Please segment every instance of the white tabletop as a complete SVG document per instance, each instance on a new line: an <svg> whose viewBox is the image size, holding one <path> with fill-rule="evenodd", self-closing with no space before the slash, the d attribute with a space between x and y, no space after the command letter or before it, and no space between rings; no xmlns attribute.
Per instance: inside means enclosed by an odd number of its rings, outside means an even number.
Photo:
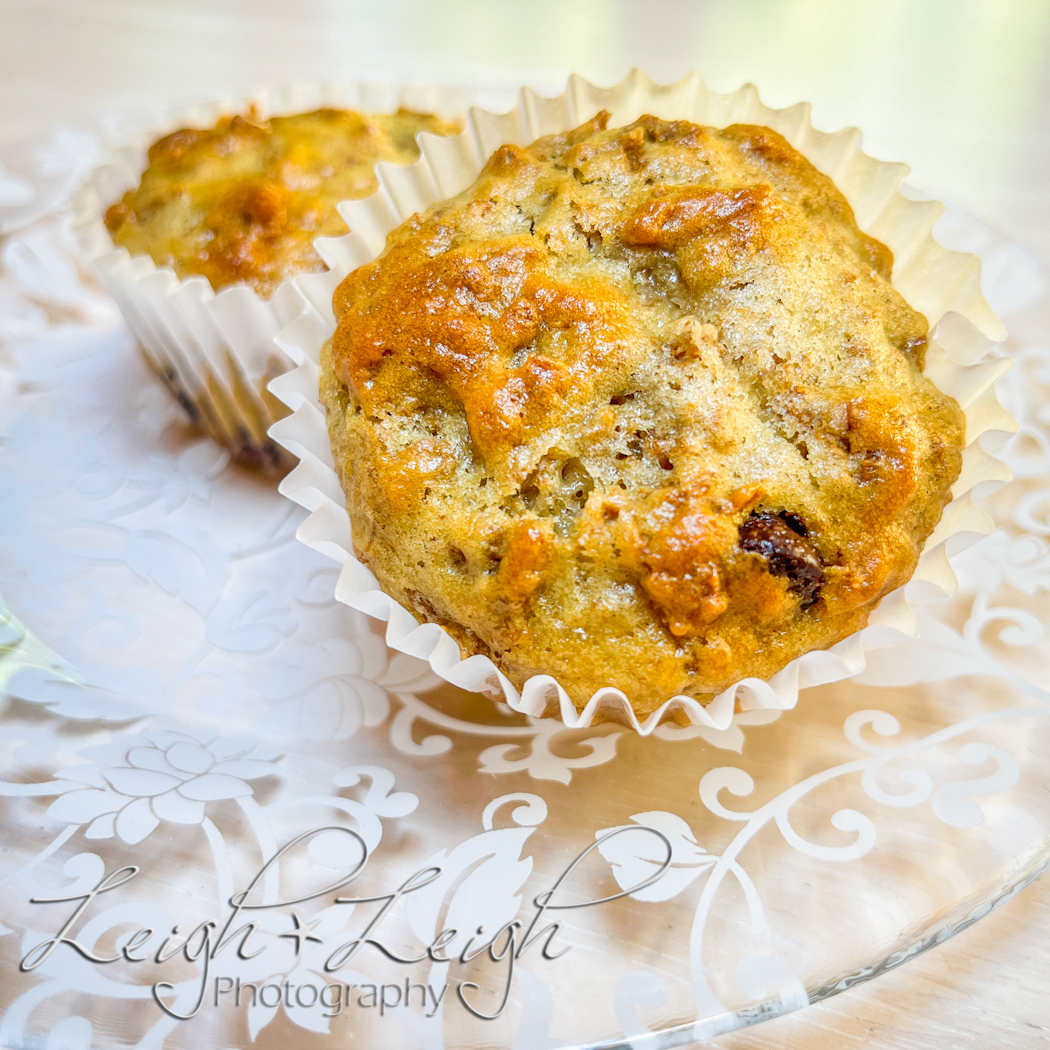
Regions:
<svg viewBox="0 0 1050 1050"><path fill-rule="evenodd" d="M664 82L697 68L717 91L753 80L767 103L780 106L809 99L817 127L860 126L869 154L911 164L912 182L1002 231L1050 271L1050 4L1043 0L937 0L848 4L835 0L418 0L57 0L0 0L0 145L60 126L90 125L106 114L149 111L179 103L328 78L384 78L450 83L473 82L559 91L570 71L610 84L635 65ZM1050 886L1045 879L956 939L875 982L788 1017L717 1040L723 1050L750 1048L1026 1048L1050 1045Z"/></svg>

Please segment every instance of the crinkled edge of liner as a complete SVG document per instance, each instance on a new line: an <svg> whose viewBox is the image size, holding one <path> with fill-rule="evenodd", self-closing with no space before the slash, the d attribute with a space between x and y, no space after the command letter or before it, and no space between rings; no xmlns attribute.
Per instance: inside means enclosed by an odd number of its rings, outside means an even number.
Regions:
<svg viewBox="0 0 1050 1050"><path fill-rule="evenodd" d="M422 159L403 168L379 164L380 190L372 197L339 205L353 232L341 238L319 239L316 246L331 269L327 274L296 278L296 285L310 305L277 339L298 366L269 387L293 412L271 428L271 437L302 459L279 490L312 513L296 532L300 541L343 564L335 592L337 600L387 622L386 640L393 648L424 660L447 682L506 701L513 710L533 717L558 716L569 729L591 726L599 714L648 736L672 715L683 715L691 726L725 730L738 712L778 712L795 707L800 689L850 678L865 669L865 651L918 635L918 622L910 609L953 593L958 584L948 558L993 530L993 520L973 503L1011 478L1007 466L983 450L978 440L987 432L1014 432L1017 424L995 398L994 383L1012 364L995 351L1006 332L980 292L980 258L943 249L930 234L943 205L909 200L898 189L908 171L905 165L877 161L862 153L857 128L827 135L812 128L808 103L777 110L764 107L753 84L726 95L713 94L695 72L673 85L659 86L636 69L614 88L603 89L573 75L564 94L551 100L523 88L517 106L504 116L473 108L464 133L448 140L421 134ZM318 384L320 347L333 331L332 294L342 277L384 250L386 234L411 214L468 187L493 149L507 141L525 145L541 135L573 128L602 107L612 110L611 127L627 123L646 112L721 126L734 122L762 123L778 130L846 193L862 227L895 250L894 284L937 328L927 356L926 374L959 401L966 415L966 445L961 476L909 583L884 597L870 615L868 626L825 650L813 650L793 660L770 679L747 678L732 684L705 706L691 697L676 695L640 722L624 692L611 687L599 689L579 711L555 678L543 674L528 679L520 693L487 656L461 657L457 644L438 624L423 624L381 590L374 575L354 557L349 516L334 466ZM665 731L676 736L689 731L668 724Z"/></svg>
<svg viewBox="0 0 1050 1050"><path fill-rule="evenodd" d="M183 126L211 127L222 115L244 112L254 103L264 115L303 112L325 106L384 112L405 106L461 118L478 93L467 88L415 86L363 81L330 83L279 90L173 109L153 118L121 121L108 132L107 161L95 168L72 197L72 230L107 292L115 299L153 369L192 416L194 410L236 443L238 423L253 443L268 441L266 431L275 416L261 394L261 382L292 367L273 339L277 333L298 316L304 306L291 278L281 283L268 301L243 282L215 291L203 275L180 280L171 267L157 266L149 255L131 255L126 248L115 245L104 222L104 210L138 183L145 168L147 147L159 137Z"/></svg>

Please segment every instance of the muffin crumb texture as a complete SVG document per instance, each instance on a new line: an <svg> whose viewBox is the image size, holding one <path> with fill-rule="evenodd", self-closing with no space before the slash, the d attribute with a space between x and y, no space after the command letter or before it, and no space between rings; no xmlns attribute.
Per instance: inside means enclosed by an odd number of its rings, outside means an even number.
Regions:
<svg viewBox="0 0 1050 1050"><path fill-rule="evenodd" d="M876 600L908 579L960 472L964 419L958 405L922 375L928 323L890 286L891 252L859 230L844 196L778 134L761 126L708 127L644 116L628 127L606 130L607 113L571 132L497 150L471 188L395 229L379 259L349 274L334 295L338 327L325 352L321 381L337 468L346 489L356 551L391 595L422 619L444 625L465 653L488 654L517 686L535 674L553 674L580 707L603 685L621 688L641 717L679 693L706 701L742 677L767 678L803 652L830 645L863 626Z"/></svg>
<svg viewBox="0 0 1050 1050"><path fill-rule="evenodd" d="M325 266L311 244L315 237L342 235L347 229L334 207L340 201L368 196L379 186L373 168L379 160L403 165L418 159L417 132L452 135L460 129L436 117L402 109L393 114L373 115L331 108L263 120L253 112L221 118L212 129L179 128L151 146L141 184L107 209L105 220L115 242L135 254L148 254L158 266L170 266L180 278L202 274L215 289L244 281L267 299L282 281L297 274L323 271Z"/></svg>

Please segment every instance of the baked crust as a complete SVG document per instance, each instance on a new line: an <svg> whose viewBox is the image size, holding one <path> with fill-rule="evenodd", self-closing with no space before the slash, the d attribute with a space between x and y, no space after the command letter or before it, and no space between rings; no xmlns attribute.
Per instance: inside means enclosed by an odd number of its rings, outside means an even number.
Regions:
<svg viewBox="0 0 1050 1050"><path fill-rule="evenodd" d="M263 120L253 113L221 118L212 129L180 128L152 145L141 184L108 209L105 220L115 242L135 254L149 254L158 266L170 266L181 279L194 274L206 276L215 290L242 280L267 299L287 277L326 269L312 245L314 237L344 234L347 229L335 209L338 201L368 196L379 186L373 169L378 160L407 165L419 157L415 136L421 130L443 135L455 134L459 128L436 117L401 109L394 114L372 115L331 108Z"/></svg>
<svg viewBox="0 0 1050 1050"><path fill-rule="evenodd" d="M351 273L334 294L337 330L322 360L321 389L336 463L347 495L356 552L391 595L422 619L443 624L466 652L488 654L517 686L538 672L556 676L579 707L604 685L620 687L643 716L677 693L707 700L741 677L766 678L807 650L826 647L863 626L875 601L908 579L960 472L964 419L958 405L921 374L928 323L890 286L891 252L858 229L849 205L832 183L771 129L737 124L721 130L647 116L612 131L603 112L571 133L498 149L471 188L395 229L379 259Z"/></svg>

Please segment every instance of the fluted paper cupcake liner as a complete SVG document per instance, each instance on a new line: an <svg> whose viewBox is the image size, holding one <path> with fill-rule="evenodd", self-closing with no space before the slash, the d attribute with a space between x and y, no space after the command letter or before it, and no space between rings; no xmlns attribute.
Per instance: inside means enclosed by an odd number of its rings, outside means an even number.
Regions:
<svg viewBox="0 0 1050 1050"><path fill-rule="evenodd" d="M148 255L133 255L114 243L104 223L105 210L141 181L151 143L181 126L210 127L223 115L246 112L253 104L262 116L303 112L327 106L385 113L403 107L460 119L479 93L463 88L417 87L358 82L288 89L173 110L158 119L126 122L111 132L118 145L107 162L95 170L73 198L73 230L103 284L120 307L149 364L199 427L242 459L270 469L285 470L295 461L266 434L271 424L285 414L285 407L266 390L269 380L286 372L293 364L273 341L277 333L300 313L303 305L289 278L266 300L244 283L215 291L203 275L180 279L170 267L157 266Z"/></svg>
<svg viewBox="0 0 1050 1050"><path fill-rule="evenodd" d="M865 669L867 651L918 634L913 607L952 593L958 585L948 558L993 528L992 519L973 502L1010 478L1006 466L983 450L979 438L990 431L1013 432L1016 424L995 398L994 383L1011 363L989 351L989 342L1005 338L1003 327L980 293L980 259L944 249L930 235L942 205L909 200L898 191L908 168L864 155L856 128L828 134L813 129L807 103L778 110L763 106L752 84L724 96L711 92L696 73L670 86L655 85L637 70L613 88L601 89L574 75L562 96L548 100L524 88L514 109L504 115L471 108L465 132L450 139L425 138L420 161L408 167L378 166L380 189L370 198L339 205L352 233L316 242L330 272L295 280L310 305L276 339L298 366L269 387L293 412L270 429L273 439L301 459L280 490L312 512L297 533L303 542L343 564L335 592L340 601L388 622L386 640L396 649L428 661L438 675L459 687L485 693L532 717L558 715L568 727L585 727L598 720L617 719L646 736L666 721L724 730L738 712L794 708L801 688L847 679ZM894 254L893 284L936 330L927 354L926 375L958 401L966 414L966 442L962 470L937 529L928 539L912 580L877 603L866 627L829 648L804 653L767 680L747 678L732 684L706 705L689 696L674 696L641 722L621 690L603 687L579 710L555 678L543 674L530 678L519 692L487 656L462 657L456 643L439 625L423 624L381 590L372 572L355 558L344 496L334 467L318 384L318 354L333 330L332 292L349 271L375 258L384 248L386 235L410 215L469 187L494 149L505 142L526 145L540 136L573 128L603 108L611 112L610 126L623 126L645 113L720 127L739 121L770 126L782 134L847 195L860 227L888 245Z"/></svg>

